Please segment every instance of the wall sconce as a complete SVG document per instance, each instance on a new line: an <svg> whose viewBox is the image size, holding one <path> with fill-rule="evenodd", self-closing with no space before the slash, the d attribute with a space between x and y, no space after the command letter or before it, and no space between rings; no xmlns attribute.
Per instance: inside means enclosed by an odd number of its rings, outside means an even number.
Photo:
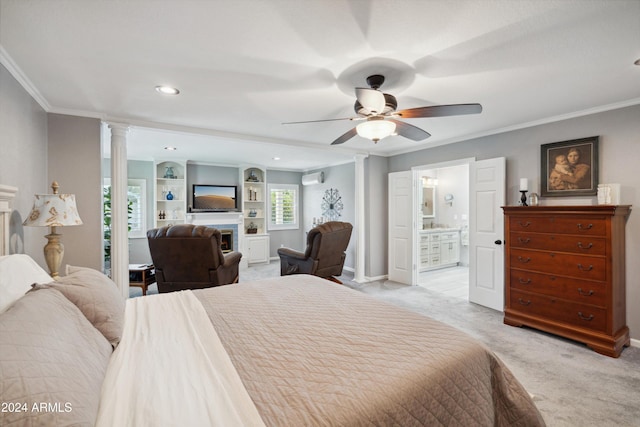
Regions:
<svg viewBox="0 0 640 427"><path fill-rule="evenodd" d="M54 194L36 194L35 197L33 207L28 217L23 224L25 226L46 226L50 227L50 234L46 235L48 242L44 247L44 256L52 277L55 278L59 277L58 270L61 264L64 254L64 247L61 241L62 234L56 233L56 227L81 225L83 223L78 214L74 194L58 194L59 184L55 181L51 185Z"/></svg>
<svg viewBox="0 0 640 427"><path fill-rule="evenodd" d="M444 199L445 203L446 203L450 206L452 206L454 198L454 197L451 193L447 193L446 195L445 193Z"/></svg>

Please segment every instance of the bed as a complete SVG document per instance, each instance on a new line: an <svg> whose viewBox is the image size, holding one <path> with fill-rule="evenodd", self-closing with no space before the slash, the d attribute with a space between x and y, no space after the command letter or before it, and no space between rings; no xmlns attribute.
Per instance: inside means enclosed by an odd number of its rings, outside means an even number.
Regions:
<svg viewBox="0 0 640 427"><path fill-rule="evenodd" d="M488 348L464 333L432 319L377 300L349 288L314 276L296 275L206 289L140 297L122 301L114 283L100 272L82 267L69 267L56 283L27 255L0 256L0 292L27 286L28 292L3 299L0 313L0 426L44 425L257 426L422 426L427 425L536 426L545 424L529 395L506 367Z"/></svg>

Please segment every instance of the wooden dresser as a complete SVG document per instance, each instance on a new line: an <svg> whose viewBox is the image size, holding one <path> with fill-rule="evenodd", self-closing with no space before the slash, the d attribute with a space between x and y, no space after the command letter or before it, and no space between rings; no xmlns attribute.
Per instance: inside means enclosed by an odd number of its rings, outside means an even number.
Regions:
<svg viewBox="0 0 640 427"><path fill-rule="evenodd" d="M625 279L625 225L631 206L598 205L594 206L563 206L503 207L505 216L506 262L506 303L504 323L513 326L529 326L584 343L597 352L617 358L624 347L630 344L629 330L626 324Z"/></svg>

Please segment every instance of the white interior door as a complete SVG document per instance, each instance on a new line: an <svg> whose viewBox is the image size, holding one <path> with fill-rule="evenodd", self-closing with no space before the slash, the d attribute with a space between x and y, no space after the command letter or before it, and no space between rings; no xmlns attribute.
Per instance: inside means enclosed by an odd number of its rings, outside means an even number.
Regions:
<svg viewBox="0 0 640 427"><path fill-rule="evenodd" d="M500 311L504 311L504 250L502 244L504 240L504 219L501 207L505 205L505 158L496 158L471 163L470 174L470 242L469 301Z"/></svg>
<svg viewBox="0 0 640 427"><path fill-rule="evenodd" d="M389 222L388 261L389 280L407 284L414 284L414 236L415 236L413 220L414 212L413 205L414 191L412 171L389 173Z"/></svg>

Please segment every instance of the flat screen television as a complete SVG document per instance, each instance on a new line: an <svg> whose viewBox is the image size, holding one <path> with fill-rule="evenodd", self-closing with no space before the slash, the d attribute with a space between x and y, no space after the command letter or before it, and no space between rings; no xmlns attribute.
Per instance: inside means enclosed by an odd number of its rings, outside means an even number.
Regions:
<svg viewBox="0 0 640 427"><path fill-rule="evenodd" d="M238 211L237 186L226 185L193 184L193 211Z"/></svg>

